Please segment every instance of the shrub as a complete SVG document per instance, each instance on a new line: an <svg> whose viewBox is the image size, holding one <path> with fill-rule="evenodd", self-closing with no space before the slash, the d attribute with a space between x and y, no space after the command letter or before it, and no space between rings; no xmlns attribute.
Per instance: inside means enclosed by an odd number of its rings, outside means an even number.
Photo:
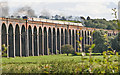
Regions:
<svg viewBox="0 0 120 75"><path fill-rule="evenodd" d="M92 56L97 56L104 55L102 53L91 53ZM75 52L73 56L81 56L82 54L83 53ZM91 54L89 53L85 53L86 56L89 56Z"/></svg>
<svg viewBox="0 0 120 75"><path fill-rule="evenodd" d="M66 53L68 57L69 52L70 53L73 53L74 51L74 47L73 49L72 45L67 44L65 45L64 45L61 47L62 53Z"/></svg>

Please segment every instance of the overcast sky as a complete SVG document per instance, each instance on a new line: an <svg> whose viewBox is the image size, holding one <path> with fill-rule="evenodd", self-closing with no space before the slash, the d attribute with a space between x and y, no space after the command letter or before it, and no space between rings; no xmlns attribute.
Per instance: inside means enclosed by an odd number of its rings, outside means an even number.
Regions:
<svg viewBox="0 0 120 75"><path fill-rule="evenodd" d="M39 16L41 12L41 11L45 10L51 14L51 15L60 14L58 15L69 16L69 15L76 16L84 16L86 18L88 16L90 16L92 18L105 18L109 20L112 19L114 19L114 16L111 15L112 11L112 8L117 8L118 6L118 1L120 0L0 0L1 2L4 1L8 1L9 6L10 10L10 14L14 14L12 13L16 11L20 8L24 6L29 6L33 9L35 10L36 15L38 15Z"/></svg>

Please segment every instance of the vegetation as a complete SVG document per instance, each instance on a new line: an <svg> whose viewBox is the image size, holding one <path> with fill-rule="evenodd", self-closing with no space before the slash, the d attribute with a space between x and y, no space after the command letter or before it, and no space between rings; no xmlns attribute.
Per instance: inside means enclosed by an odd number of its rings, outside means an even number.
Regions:
<svg viewBox="0 0 120 75"><path fill-rule="evenodd" d="M59 74L63 74L63 73L67 75L72 74L82 74L86 73L91 74L101 74L103 73L108 74L113 73L117 73L119 72L118 67L120 66L118 60L118 56L119 56L117 51L119 51L119 48L120 44L119 40L120 32L117 36L113 37L114 36L110 37L107 36L107 32L101 30L99 31L94 31L92 34L94 40L92 45L86 45L85 52L82 51L81 46L81 42L83 38L82 37L78 38L81 40L79 41L78 41L80 53L75 52L75 54L78 56L68 56L68 54L69 54L75 51L74 50L72 46L67 44L68 45L63 45L61 49L62 49L62 53L66 53L67 55L67 56L65 56L65 54L59 55L39 56L37 56L31 57L33 56L27 57L23 57L9 58L3 58L2 61L3 69L3 73L41 73L54 74L58 73ZM87 19L88 22L93 21L93 25L97 25L95 26L99 28L104 28L104 23L106 28L107 29L114 29L114 27L108 26L107 27L107 22L105 19L101 20L98 19L94 20L92 20L89 16ZM92 40L91 36L87 36L90 38L90 42L92 42ZM93 26L89 24L89 23L87 24L91 26ZM99 25L100 24L102 25ZM92 53L93 52L95 53Z"/></svg>
<svg viewBox="0 0 120 75"><path fill-rule="evenodd" d="M62 53L66 53L68 57L69 52L70 53L73 53L74 51L73 47L72 46L72 45L67 44L65 45L64 45L61 47Z"/></svg>
<svg viewBox="0 0 120 75"><path fill-rule="evenodd" d="M117 25L114 21L116 20L112 20L108 21L105 19L88 19L90 20L85 20L85 22L84 23L86 27L97 28L102 29L115 30L117 27Z"/></svg>
<svg viewBox="0 0 120 75"><path fill-rule="evenodd" d="M111 38L111 42L110 40L111 45L114 50L119 51L120 49L120 33L119 31L118 35L113 38Z"/></svg>
<svg viewBox="0 0 120 75"><path fill-rule="evenodd" d="M3 67L2 72L5 73L43 73L52 74L50 73L55 74L55 73L62 74L69 74L69 73L73 74L82 73L82 63L81 56L67 56L64 54L62 55L57 55L41 56L36 56L24 57L8 58L10 59L6 58L2 58L2 63ZM93 61L94 67L93 65L94 71L94 72L99 69L102 70L104 70L102 66L99 64L95 62L96 61ZM91 57L94 59L92 60L99 60L99 62L104 62L103 58L104 60L104 57L102 56L95 56ZM118 62L116 62L118 59L118 57L114 55L110 60L113 61L115 60L116 61L112 64L116 67L118 66ZM88 68L86 67L84 67L84 73L88 73ZM86 64L84 61L84 65L88 66L89 60L86 60ZM83 57L89 59L89 56L85 56ZM117 72L116 68L115 71L116 72Z"/></svg>
<svg viewBox="0 0 120 75"><path fill-rule="evenodd" d="M93 52L97 53L101 53L105 50L108 50L107 45L104 44L106 41L104 37L105 33L105 32L101 30L99 31L95 31L93 37L94 41L93 42L95 45L94 49L93 47Z"/></svg>

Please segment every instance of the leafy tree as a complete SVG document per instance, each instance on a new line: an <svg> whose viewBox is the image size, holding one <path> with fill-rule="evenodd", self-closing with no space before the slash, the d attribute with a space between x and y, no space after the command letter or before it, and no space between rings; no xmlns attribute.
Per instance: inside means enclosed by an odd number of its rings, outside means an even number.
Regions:
<svg viewBox="0 0 120 75"><path fill-rule="evenodd" d="M117 36L115 38L111 39L111 45L114 50L119 51L120 49L120 31Z"/></svg>
<svg viewBox="0 0 120 75"><path fill-rule="evenodd" d="M85 20L85 19L82 15L80 18L84 20Z"/></svg>
<svg viewBox="0 0 120 75"><path fill-rule="evenodd" d="M110 24L111 25L108 25L106 29L116 30L114 29L116 29L115 26L114 26Z"/></svg>
<svg viewBox="0 0 120 75"><path fill-rule="evenodd" d="M85 23L85 27L97 28L102 29L114 30L117 29L117 23L116 25L115 20L110 20L108 21L104 19L91 19L89 20L85 20L84 25Z"/></svg>
<svg viewBox="0 0 120 75"><path fill-rule="evenodd" d="M87 20L90 20L90 17L88 15Z"/></svg>
<svg viewBox="0 0 120 75"><path fill-rule="evenodd" d="M93 42L95 45L94 49L93 47L93 52L97 53L101 53L106 50L107 50L107 46L104 44L106 41L104 38L104 36L105 32L101 30L99 31L95 31L94 35L93 36L94 41Z"/></svg>
<svg viewBox="0 0 120 75"><path fill-rule="evenodd" d="M62 15L62 20L66 20L67 19L63 16Z"/></svg>
<svg viewBox="0 0 120 75"><path fill-rule="evenodd" d="M62 53L66 53L68 57L69 52L70 53L73 53L74 51L73 47L71 46L73 45L65 44L67 45L63 45L61 49L62 51Z"/></svg>

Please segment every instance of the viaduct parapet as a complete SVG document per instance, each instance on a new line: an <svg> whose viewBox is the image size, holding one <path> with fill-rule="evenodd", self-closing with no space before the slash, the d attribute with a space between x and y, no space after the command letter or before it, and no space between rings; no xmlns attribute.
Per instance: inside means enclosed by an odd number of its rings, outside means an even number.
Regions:
<svg viewBox="0 0 120 75"><path fill-rule="evenodd" d="M77 24L64 23L62 24L53 22L45 21L47 22L39 21L29 21L27 22L21 19L16 19L0 18L0 49L3 50L2 45L4 44L9 47L8 48L6 52L8 56L6 57L12 57L21 56L19 57L26 56L37 56L42 55L57 54L61 54L61 46L67 44L73 45L75 52L79 52L78 47L79 47L77 41L78 39L79 41L79 37L83 37L82 44L81 50L82 49L84 52L85 48L85 44L89 44L88 45L92 44L92 42L90 42L90 38L89 37L94 30L100 30L98 29L92 28L88 28L83 26L80 24L77 25ZM117 34L117 31L109 30L105 30L103 31L108 31L108 36L115 35ZM25 37L27 37L27 44ZM80 35L77 34L79 33ZM25 48L28 47L27 49ZM27 27L26 25L27 23ZM27 33L26 31L27 29Z"/></svg>

